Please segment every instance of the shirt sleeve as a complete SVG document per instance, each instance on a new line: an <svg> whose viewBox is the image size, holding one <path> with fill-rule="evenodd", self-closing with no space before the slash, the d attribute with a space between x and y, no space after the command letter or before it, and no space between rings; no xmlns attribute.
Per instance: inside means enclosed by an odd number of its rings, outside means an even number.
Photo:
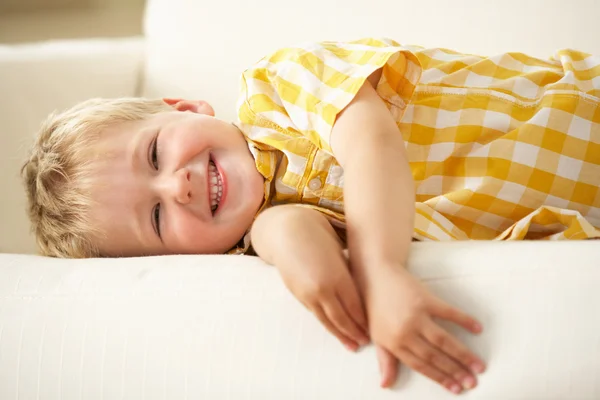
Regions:
<svg viewBox="0 0 600 400"><path fill-rule="evenodd" d="M240 127L250 139L260 140L265 130L282 135L306 138L319 148L331 153L330 136L336 117L352 100L370 75L382 67L382 76L377 86L377 91L398 120L409 101L420 78L422 69L418 59L411 51L388 39L364 39L352 42L320 42L282 49L264 58L242 74L241 93L238 107Z"/></svg>

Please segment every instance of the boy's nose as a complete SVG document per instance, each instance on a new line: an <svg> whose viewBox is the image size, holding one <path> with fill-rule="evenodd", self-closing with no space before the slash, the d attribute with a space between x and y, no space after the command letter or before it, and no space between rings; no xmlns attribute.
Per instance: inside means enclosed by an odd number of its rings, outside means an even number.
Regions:
<svg viewBox="0 0 600 400"><path fill-rule="evenodd" d="M182 168L177 171L168 179L167 188L169 195L173 197L178 203L184 204L188 204L191 200L192 193L191 192L191 188L190 171L186 168Z"/></svg>

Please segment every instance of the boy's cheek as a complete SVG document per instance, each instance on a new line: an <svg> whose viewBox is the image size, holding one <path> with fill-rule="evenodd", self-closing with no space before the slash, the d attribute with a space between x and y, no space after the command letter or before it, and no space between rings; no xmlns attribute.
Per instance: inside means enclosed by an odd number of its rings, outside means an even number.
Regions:
<svg viewBox="0 0 600 400"><path fill-rule="evenodd" d="M213 249L219 246L221 235L212 228L203 223L196 218L188 214L173 219L173 223L169 231L165 237L165 243L175 251L179 251L187 253L201 253L212 252Z"/></svg>

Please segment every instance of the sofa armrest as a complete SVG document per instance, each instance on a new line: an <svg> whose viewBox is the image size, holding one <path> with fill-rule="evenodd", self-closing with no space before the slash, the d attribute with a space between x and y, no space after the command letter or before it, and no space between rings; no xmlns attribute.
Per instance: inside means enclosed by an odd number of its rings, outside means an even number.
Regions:
<svg viewBox="0 0 600 400"><path fill-rule="evenodd" d="M24 210L25 199L19 177L19 168L35 132L43 118L50 112L63 109L88 98L133 96L137 94L144 57L144 41L140 38L59 41L0 47L0 118L2 129L0 136L0 180L3 186L2 205L0 209L0 252L30 253L36 249L28 232L28 224Z"/></svg>
<svg viewBox="0 0 600 400"><path fill-rule="evenodd" d="M5 400L30 399L208 399L285 400L289 399L334 400L458 399L422 376L402 367L399 383L391 390L380 389L374 347L370 345L356 354L346 351L286 289L277 271L254 256L169 256L138 258L65 260L24 255L0 255L0 399ZM598 344L600 340L600 319L598 315L600 271L598 264L600 248L595 241L535 242L462 242L448 243L413 243L409 264L410 271L441 298L475 316L485 326L482 335L471 335L451 324L443 324L486 361L487 369L475 390L459 397L474 400L527 400L600 399Z"/></svg>

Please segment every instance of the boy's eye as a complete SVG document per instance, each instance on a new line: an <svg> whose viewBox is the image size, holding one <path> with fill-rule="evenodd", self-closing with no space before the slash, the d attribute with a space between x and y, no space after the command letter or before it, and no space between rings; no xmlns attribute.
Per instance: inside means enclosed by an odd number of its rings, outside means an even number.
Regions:
<svg viewBox="0 0 600 400"><path fill-rule="evenodd" d="M161 238L160 225L160 203L159 203L153 208L152 213L152 220L154 229L158 237Z"/></svg>
<svg viewBox="0 0 600 400"><path fill-rule="evenodd" d="M159 167L157 149L157 140L158 136L156 136L153 141L151 147L150 161L152 166L153 166L157 171Z"/></svg>

